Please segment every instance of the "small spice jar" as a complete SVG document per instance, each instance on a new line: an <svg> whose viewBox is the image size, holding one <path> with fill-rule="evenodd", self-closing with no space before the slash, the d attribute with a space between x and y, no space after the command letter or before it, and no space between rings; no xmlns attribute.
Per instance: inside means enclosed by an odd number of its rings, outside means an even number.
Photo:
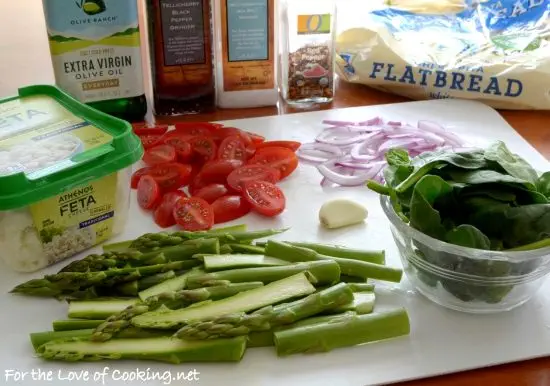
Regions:
<svg viewBox="0 0 550 386"><path fill-rule="evenodd" d="M333 0L284 0L282 6L281 43L281 90L283 98L287 103L296 105L305 104L306 105L332 102L335 93L334 78L334 63L335 55L334 48L336 8ZM316 14L312 14L311 10L315 10Z"/></svg>

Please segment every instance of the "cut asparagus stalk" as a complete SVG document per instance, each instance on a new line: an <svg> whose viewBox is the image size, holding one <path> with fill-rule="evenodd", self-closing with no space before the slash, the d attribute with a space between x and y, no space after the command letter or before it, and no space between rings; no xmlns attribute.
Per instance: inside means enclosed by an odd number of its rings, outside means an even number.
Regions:
<svg viewBox="0 0 550 386"><path fill-rule="evenodd" d="M274 240L269 240L266 246L266 255L283 259L291 262L308 261L334 261L338 263L342 274L352 276L356 276L365 279L369 278L394 282L400 282L403 274L402 269L388 267L381 265L355 260L326 256L319 254L313 250L295 246Z"/></svg>
<svg viewBox="0 0 550 386"><path fill-rule="evenodd" d="M367 283L367 279L359 277L354 276L342 275L341 276L341 281L349 284L354 283L364 284Z"/></svg>
<svg viewBox="0 0 550 386"><path fill-rule="evenodd" d="M240 293L234 296L202 306L177 310L169 312L151 312L134 317L131 322L134 326L145 328L174 329L182 326L192 321L195 321L214 318L219 316L241 312L246 312L294 298L307 295L315 292L315 287L311 284L310 279L311 275L304 273L300 273L290 277L277 281L271 283L263 287Z"/></svg>
<svg viewBox="0 0 550 386"><path fill-rule="evenodd" d="M204 273L205 272L197 268L195 268L181 275L163 282L144 290L139 292L139 297L142 301L150 297L158 295L162 293L173 292L181 290L186 287L187 278L191 275Z"/></svg>
<svg viewBox="0 0 550 386"><path fill-rule="evenodd" d="M78 330L54 331L50 331L31 333L30 336L31 342L35 350L44 344L50 341L59 340L70 338L84 338L89 339L92 335L94 329L76 329ZM118 338L131 339L140 339L156 337L166 337L172 334L162 330L146 330L135 328L128 328L119 334Z"/></svg>
<svg viewBox="0 0 550 386"><path fill-rule="evenodd" d="M251 268L246 268L224 271L214 272L201 275L191 275L187 281L188 288L196 288L215 284L221 281L227 281L236 283L255 280L267 283L273 282L299 273L307 271L312 275L316 285L330 285L339 281L340 275L340 269L337 263L331 260L325 260L321 261L312 261L282 266Z"/></svg>
<svg viewBox="0 0 550 386"><path fill-rule="evenodd" d="M385 264L385 250L371 250L353 249L340 246L314 243L303 242L283 241L288 244L313 250L320 254L328 256L337 257L368 262L378 264ZM256 245L265 247L268 242L257 242Z"/></svg>
<svg viewBox="0 0 550 386"><path fill-rule="evenodd" d="M277 354L283 356L300 353L326 352L334 349L387 339L410 334L409 318L405 309L398 309L390 311L365 315L352 315L342 320L297 327L274 332L274 338Z"/></svg>
<svg viewBox="0 0 550 386"><path fill-rule="evenodd" d="M366 283L348 283L349 286L353 292L372 292L376 289L374 284Z"/></svg>
<svg viewBox="0 0 550 386"><path fill-rule="evenodd" d="M144 256L148 256L162 253L168 261L178 261L191 259L194 254L220 254L220 244L218 238L200 238L198 239L188 240L176 245L153 249L149 252L145 252Z"/></svg>
<svg viewBox="0 0 550 386"><path fill-rule="evenodd" d="M197 362L209 362L240 361L246 348L246 337L227 339L188 342L167 337L159 337L157 338L135 339L117 339L106 342L94 342L81 338L71 338L64 340L51 341L39 347L38 354L42 359L65 361L93 361L107 359L145 359L163 361L172 363Z"/></svg>
<svg viewBox="0 0 550 386"><path fill-rule="evenodd" d="M119 284L141 279L141 278L172 270L179 270L193 267L201 263L193 259L186 261L175 261L164 264L127 268L117 268L104 271L94 272L62 272L57 274L44 276L42 279L34 279L21 284L14 288L11 292L27 295L60 297L69 296L73 293L84 291L90 287L112 287Z"/></svg>
<svg viewBox="0 0 550 386"><path fill-rule="evenodd" d="M203 257L204 264L206 271L216 271L234 269L242 268L263 267L290 265L287 261L262 255L239 254L235 255L211 255Z"/></svg>
<svg viewBox="0 0 550 386"><path fill-rule="evenodd" d="M220 246L220 250L219 254L231 254L233 251L231 247L227 244L223 244Z"/></svg>
<svg viewBox="0 0 550 386"><path fill-rule="evenodd" d="M95 328L105 321L102 319L93 320L79 319L69 319L67 320L56 320L52 323L52 327L54 331L66 331L75 330L88 329Z"/></svg>
<svg viewBox="0 0 550 386"><path fill-rule="evenodd" d="M166 257L160 253L146 254L136 251L126 250L128 251L116 252L106 252L100 255L96 254L89 255L82 259L74 261L62 268L59 272L94 272L106 270L114 268L121 268L131 266L140 266L162 264L167 262Z"/></svg>
<svg viewBox="0 0 550 386"><path fill-rule="evenodd" d="M353 311L359 315L368 314L373 312L375 306L375 302L376 298L374 292L357 292L353 294L353 300L348 303L335 308L325 311L325 313L340 313L348 311Z"/></svg>
<svg viewBox="0 0 550 386"><path fill-rule="evenodd" d="M181 339L193 340L210 339L246 335L254 331L260 331L269 330L277 326L290 324L313 315L330 310L349 303L353 301L353 292L344 282L315 293L296 301L262 309L250 314L242 314L224 315L219 317L190 323L179 330L175 336Z"/></svg>
<svg viewBox="0 0 550 386"><path fill-rule="evenodd" d="M96 328L92 337L93 341L104 341L108 340L130 326L130 320L136 316L165 307L167 309L176 309L188 306L195 303L199 303L203 304L207 301L217 300L229 297L241 292L248 291L263 286L263 282L251 282L249 283L238 283L215 287L201 288L193 290L182 290L177 292L165 293L150 297L131 306L111 316Z"/></svg>
<svg viewBox="0 0 550 386"><path fill-rule="evenodd" d="M265 253L265 249L261 247L256 245L238 244L227 244L231 249L233 253L252 254L264 255Z"/></svg>
<svg viewBox="0 0 550 386"><path fill-rule="evenodd" d="M136 298L128 299L100 299L93 300L71 301L69 304L68 318L95 319L93 320L101 319L105 319L112 315L120 312L127 308L136 304L140 300Z"/></svg>
<svg viewBox="0 0 550 386"><path fill-rule="evenodd" d="M279 326L269 331L264 331L252 332L248 335L247 348L262 347L267 347L274 346L274 337L273 335L275 331L280 331L292 328L321 323L330 323L340 321L356 314L352 312L347 312L341 314L317 316L307 318L288 325Z"/></svg>
<svg viewBox="0 0 550 386"><path fill-rule="evenodd" d="M128 240L130 241L123 241L114 243L106 244L102 247L104 252L123 252L129 249L130 249L133 240Z"/></svg>
<svg viewBox="0 0 550 386"><path fill-rule="evenodd" d="M138 296L139 292L164 282L167 280L172 279L176 277L175 271L168 271L168 272L156 274L139 280L119 285L114 288L117 294L123 296L128 296L133 297Z"/></svg>

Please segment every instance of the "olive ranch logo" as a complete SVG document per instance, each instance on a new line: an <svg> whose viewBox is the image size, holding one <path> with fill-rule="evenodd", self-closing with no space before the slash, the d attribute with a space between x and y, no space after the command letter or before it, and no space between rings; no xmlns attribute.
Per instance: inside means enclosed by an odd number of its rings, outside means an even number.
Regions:
<svg viewBox="0 0 550 386"><path fill-rule="evenodd" d="M80 0L80 2L76 1L76 5L81 9L88 15L93 16L91 15L96 15L106 11L106 7L104 1L105 0Z"/></svg>

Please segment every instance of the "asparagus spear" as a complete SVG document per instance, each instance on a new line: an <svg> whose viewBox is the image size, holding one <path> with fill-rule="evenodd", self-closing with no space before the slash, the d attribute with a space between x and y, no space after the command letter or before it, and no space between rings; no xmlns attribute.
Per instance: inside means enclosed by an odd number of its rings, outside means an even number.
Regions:
<svg viewBox="0 0 550 386"><path fill-rule="evenodd" d="M194 288L211 285L221 281L238 282L244 282L254 280L270 283L296 274L300 272L308 271L313 276L315 285L332 284L338 282L340 275L340 270L338 264L328 259L327 261L313 261L282 266L251 268L246 268L224 271L215 272L199 275L192 275L188 277L187 284L189 288Z"/></svg>
<svg viewBox="0 0 550 386"><path fill-rule="evenodd" d="M187 261L178 261L155 265L129 268L117 268L96 272L64 272L52 275L47 275L40 279L34 279L21 284L14 288L11 292L27 295L58 297L69 296L73 293L85 290L90 287L98 286L109 287L159 273L175 270L190 268L201 263L194 260L189 260Z"/></svg>
<svg viewBox="0 0 550 386"><path fill-rule="evenodd" d="M227 339L188 342L167 337L155 337L157 338L133 339L117 339L106 342L96 342L90 341L85 338L69 338L65 340L59 340L51 341L39 347L37 353L42 359L65 361L93 361L107 359L145 359L162 361L177 364L187 362L209 362L240 361L246 348L246 337Z"/></svg>
<svg viewBox="0 0 550 386"><path fill-rule="evenodd" d="M240 254L235 255L208 255L203 257L204 265L206 272L243 268L262 267L289 265L289 262L279 259L260 255Z"/></svg>
<svg viewBox="0 0 550 386"><path fill-rule="evenodd" d="M89 339L92 335L94 329L78 329L76 330L54 331L35 332L30 334L30 340L35 350L36 350L45 343L56 340L63 340L69 338L85 338ZM171 336L166 331L158 330L146 330L135 328L130 328L122 332L117 338L134 339L139 339L164 336Z"/></svg>
<svg viewBox="0 0 550 386"><path fill-rule="evenodd" d="M146 256L150 256L161 253L165 256L168 261L178 261L191 259L193 255L202 253L207 254L220 254L220 241L216 238L200 238L184 241L176 245L161 247L163 248L156 248L143 254Z"/></svg>
<svg viewBox="0 0 550 386"><path fill-rule="evenodd" d="M240 244L227 244L231 249L233 253L253 254L265 255L265 249L259 246L254 245Z"/></svg>
<svg viewBox="0 0 550 386"><path fill-rule="evenodd" d="M349 287L351 288L353 292L372 292L376 289L374 284L366 283L348 283Z"/></svg>
<svg viewBox="0 0 550 386"><path fill-rule="evenodd" d="M130 326L130 322L133 317L152 311L156 310L163 306L169 309L176 309L184 307L194 303L203 302L210 300L217 300L232 296L238 293L261 287L264 283L258 282L228 284L223 286L203 288L192 290L183 290L175 292L161 294L148 298L144 301L140 301L109 317L100 325L96 329L91 339L95 341L104 341L108 340Z"/></svg>
<svg viewBox="0 0 550 386"><path fill-rule="evenodd" d="M215 339L223 337L246 335L253 331L264 331L269 330L276 326L290 324L318 313L327 311L349 303L353 301L353 294L350 288L343 282L327 289L315 293L296 301L262 309L248 315L241 313L222 316L190 323L182 328L174 335L178 338L192 340L199 339Z"/></svg>
<svg viewBox="0 0 550 386"><path fill-rule="evenodd" d="M138 280L131 282L126 283L119 285L114 288L117 294L125 296L129 296L136 297L140 291L147 289L156 285L162 283L167 280L175 278L176 276L174 271L169 271L167 272L161 273L154 275Z"/></svg>
<svg viewBox="0 0 550 386"><path fill-rule="evenodd" d="M403 274L402 269L387 267L382 265L370 263L362 261L348 259L336 257L324 256L310 249L295 246L274 240L269 240L266 246L266 253L267 255L293 262L306 261L336 261L340 267L342 274L360 277L364 279L369 278L394 282L400 282Z"/></svg>
<svg viewBox="0 0 550 386"><path fill-rule="evenodd" d="M313 250L320 254L328 256L337 257L379 264L385 264L385 250L372 250L352 249L337 245L331 245L314 243L304 242L282 241L288 244ZM266 247L267 241L265 242L256 242L256 246Z"/></svg>
<svg viewBox="0 0 550 386"><path fill-rule="evenodd" d="M179 291L185 288L186 286L187 279L190 275L203 273L205 272L196 267L191 270L185 273L174 278L158 284L149 288L139 292L139 296L142 301L150 297L158 295L162 293Z"/></svg>
<svg viewBox="0 0 550 386"><path fill-rule="evenodd" d="M353 300L348 303L335 308L325 311L325 313L340 313L349 311L353 311L359 315L368 314L373 312L376 298L374 292L357 292L353 294Z"/></svg>
<svg viewBox="0 0 550 386"><path fill-rule="evenodd" d="M227 244L223 244L220 246L220 250L219 254L231 254L233 251L231 247Z"/></svg>
<svg viewBox="0 0 550 386"><path fill-rule="evenodd" d="M309 280L313 280L310 274L303 272L271 283L263 287L240 293L234 296L202 306L181 309L169 312L151 312L134 317L131 321L132 325L143 328L176 329L192 321L195 321L214 318L220 316L240 312L246 312L270 305L279 303L289 299L307 295L315 292L315 286L314 288Z"/></svg>
<svg viewBox="0 0 550 386"><path fill-rule="evenodd" d="M69 304L68 317L73 318L89 319L92 320L104 319L129 307L139 302L139 300L135 298L131 299L115 299L101 298L99 299L93 300L71 301Z"/></svg>
<svg viewBox="0 0 550 386"><path fill-rule="evenodd" d="M347 312L345 313L310 317L296 322L292 324L279 326L269 331L265 331L251 332L248 336L247 348L262 347L267 347L274 346L274 337L273 335L275 331L280 331L297 327L306 326L321 323L332 323L340 321L356 314L352 312Z"/></svg>
<svg viewBox="0 0 550 386"><path fill-rule="evenodd" d="M179 245L189 240L201 238L217 238L224 243L235 243L248 242L253 240L271 236L281 233L288 229L270 229L248 232L241 226L236 227L232 227L215 229L207 231L191 232L185 231L181 231L170 233L160 232L162 233L147 233L134 240L130 246L133 249L144 251L150 251L162 247Z"/></svg>
<svg viewBox="0 0 550 386"><path fill-rule="evenodd" d="M95 328L105 321L101 319L92 320L80 319L68 319L66 320L56 320L52 323L52 327L54 331L58 332L59 331L65 331L87 329L91 329Z"/></svg>
<svg viewBox="0 0 550 386"><path fill-rule="evenodd" d="M151 254L144 254L138 251L127 250L122 252L106 252L102 254L92 254L82 259L74 261L69 264L60 270L59 272L90 272L107 270L113 268L121 268L131 266L138 266L162 264L167 262L165 256L159 253Z"/></svg>
<svg viewBox="0 0 550 386"><path fill-rule="evenodd" d="M410 334L410 322L406 311L403 308L389 311L364 315L351 315L344 319L327 323L320 323L292 328L274 332L274 340L278 356L283 356L300 353L326 352L336 348L351 346L364 343L378 341Z"/></svg>

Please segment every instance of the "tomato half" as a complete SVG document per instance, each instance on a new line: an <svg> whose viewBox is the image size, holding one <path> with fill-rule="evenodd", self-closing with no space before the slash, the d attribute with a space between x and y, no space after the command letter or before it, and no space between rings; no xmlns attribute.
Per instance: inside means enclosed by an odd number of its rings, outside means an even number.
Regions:
<svg viewBox="0 0 550 386"><path fill-rule="evenodd" d="M183 198L177 201L173 210L173 214L176 221L182 228L188 231L198 231L211 229L214 223L214 214L211 206L203 199L195 197Z"/></svg>
<svg viewBox="0 0 550 386"><path fill-rule="evenodd" d="M233 189L237 191L242 191L242 184L247 181L253 181L260 180L275 183L280 180L280 172L276 169L263 165L246 165L232 171L227 178L227 184Z"/></svg>
<svg viewBox="0 0 550 386"><path fill-rule="evenodd" d="M243 162L238 160L214 160L206 163L202 168L198 176L203 182L207 184L218 183L225 184L228 176L231 172L240 167L243 166Z"/></svg>
<svg viewBox="0 0 550 386"><path fill-rule="evenodd" d="M218 127L217 125L206 122L181 122L175 124L175 131L181 134L186 134L192 137L203 136L207 136L207 137L211 136Z"/></svg>
<svg viewBox="0 0 550 386"><path fill-rule="evenodd" d="M147 149L157 145L161 143L162 136L166 133L168 127L153 127L151 128L145 127L141 128L135 128L134 132L140 139L144 148Z"/></svg>
<svg viewBox="0 0 550 386"><path fill-rule="evenodd" d="M190 144L187 139L182 136L173 135L173 136L164 137L163 142L166 144L171 146L175 149L177 156L177 160L182 163L186 163L191 161L192 156L193 152Z"/></svg>
<svg viewBox="0 0 550 386"><path fill-rule="evenodd" d="M198 197L203 199L211 204L219 198L224 196L229 192L226 186L222 184L210 184L201 188L193 194L193 197Z"/></svg>
<svg viewBox="0 0 550 386"><path fill-rule="evenodd" d="M252 143L256 145L264 142L265 141L265 137L262 136L257 134L246 131L244 132L251 138L252 142Z"/></svg>
<svg viewBox="0 0 550 386"><path fill-rule="evenodd" d="M201 137L196 137L190 140L190 143L196 160L200 162L206 162L211 160L215 158L217 154L217 147L215 143L211 138L203 136L199 136Z"/></svg>
<svg viewBox="0 0 550 386"><path fill-rule="evenodd" d="M155 208L158 204L161 198L161 194L159 186L153 177L149 175L144 175L139 181L137 188L137 197L138 203L140 207L147 210Z"/></svg>
<svg viewBox="0 0 550 386"><path fill-rule="evenodd" d="M259 164L268 166L279 170L281 174L281 179L283 179L290 175L298 166L298 159L295 153L291 149L280 147L266 147L257 151L253 158L248 161L247 164L252 165Z"/></svg>
<svg viewBox="0 0 550 386"><path fill-rule="evenodd" d="M230 196L224 196L219 198L212 203L212 207L214 214L214 220L215 224L225 223L230 221L235 220L244 216L250 212L251 208L250 204L242 197L238 195L232 195Z"/></svg>
<svg viewBox="0 0 550 386"><path fill-rule="evenodd" d="M176 161L177 154L175 148L169 145L165 144L160 144L162 145L157 145L146 150L143 158L143 162L150 166L158 165L159 164L172 162Z"/></svg>
<svg viewBox="0 0 550 386"><path fill-rule="evenodd" d="M301 146L301 142L291 141L265 141L267 142L260 143L255 146L257 150L269 147L280 147L287 148L295 152Z"/></svg>
<svg viewBox="0 0 550 386"><path fill-rule="evenodd" d="M146 167L139 169L132 174L131 181L131 187L132 189L136 189L138 184L141 177L149 173L151 169L151 167Z"/></svg>
<svg viewBox="0 0 550 386"><path fill-rule="evenodd" d="M219 141L221 141L228 137L233 136L237 136L241 139L245 146L253 144L250 135L246 132L242 130L235 127L221 127L214 132L214 137Z"/></svg>
<svg viewBox="0 0 550 386"><path fill-rule="evenodd" d="M176 190L190 183L191 166L177 163L167 163L165 164L160 164L149 168L144 173L153 177L161 189L163 193Z"/></svg>
<svg viewBox="0 0 550 386"><path fill-rule="evenodd" d="M244 184L244 197L252 207L253 210L262 215L272 217L277 215L284 211L286 204L286 199L281 189L277 186L271 183L264 181L249 181Z"/></svg>
<svg viewBox="0 0 550 386"><path fill-rule="evenodd" d="M218 159L222 160L226 160L228 159L233 160L246 161L248 157L246 153L246 146L240 135L233 135L225 138L221 143L218 150Z"/></svg>
<svg viewBox="0 0 550 386"><path fill-rule="evenodd" d="M157 225L163 228L169 227L175 225L176 223L173 213L174 206L179 199L187 197L187 195L183 192L178 190L178 191L169 192L163 196L161 202L155 210L154 215L154 220Z"/></svg>

